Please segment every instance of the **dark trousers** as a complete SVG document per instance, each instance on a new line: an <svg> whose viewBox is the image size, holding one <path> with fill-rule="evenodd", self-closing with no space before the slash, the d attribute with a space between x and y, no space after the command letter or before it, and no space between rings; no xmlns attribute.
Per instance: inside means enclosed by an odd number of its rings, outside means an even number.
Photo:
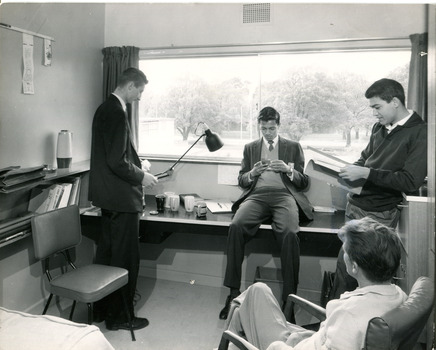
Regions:
<svg viewBox="0 0 436 350"><path fill-rule="evenodd" d="M298 207L292 195L285 190L278 192L264 192L255 190L240 206L235 215L229 228L227 244L227 263L224 281L224 285L230 288L240 289L245 244L255 236L260 225L267 220L272 220L272 230L281 252L281 266L283 278L283 290L282 299L286 302L287 295L291 293L296 293L298 282L300 259L300 254L299 239L297 235L299 228L299 222Z"/></svg>
<svg viewBox="0 0 436 350"><path fill-rule="evenodd" d="M133 309L133 299L135 294L137 281L139 270L139 213L123 213L112 211L102 209L102 231L98 243L96 255L96 263L106 265L120 267L127 269L129 278L128 283L122 290L115 292L100 302L96 303L95 309L106 314L107 319L122 322L126 321L123 308L122 293L124 293L131 316L134 316Z"/></svg>

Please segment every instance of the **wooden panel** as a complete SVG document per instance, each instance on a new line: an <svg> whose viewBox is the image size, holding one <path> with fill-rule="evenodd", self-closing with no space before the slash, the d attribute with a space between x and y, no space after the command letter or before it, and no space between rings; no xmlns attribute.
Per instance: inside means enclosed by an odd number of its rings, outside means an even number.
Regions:
<svg viewBox="0 0 436 350"><path fill-rule="evenodd" d="M428 203L426 197L406 197L403 206L398 231L404 247L404 255L401 263L405 265L405 274L404 279L400 281L400 285L408 294L413 284L419 276L428 276L428 266L429 252L430 248L428 244L428 223L427 219L428 211Z"/></svg>

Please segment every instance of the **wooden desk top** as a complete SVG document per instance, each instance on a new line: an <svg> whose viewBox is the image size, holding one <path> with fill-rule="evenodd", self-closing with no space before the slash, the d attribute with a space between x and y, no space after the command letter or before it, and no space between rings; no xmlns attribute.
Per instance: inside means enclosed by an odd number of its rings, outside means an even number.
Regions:
<svg viewBox="0 0 436 350"><path fill-rule="evenodd" d="M153 222L188 224L214 226L221 226L228 227L231 222L233 214L231 213L225 213L213 214L208 210L207 215L205 219L199 219L194 212L190 213L186 212L182 203L177 213L165 208L165 212L154 215L150 214L150 211L156 211L156 203L153 195L146 195L146 206L141 218L141 220ZM344 223L345 219L344 211L337 211L334 213L314 212L314 220L300 225L300 232L311 232L336 234ZM261 224L260 229L271 229L271 225Z"/></svg>

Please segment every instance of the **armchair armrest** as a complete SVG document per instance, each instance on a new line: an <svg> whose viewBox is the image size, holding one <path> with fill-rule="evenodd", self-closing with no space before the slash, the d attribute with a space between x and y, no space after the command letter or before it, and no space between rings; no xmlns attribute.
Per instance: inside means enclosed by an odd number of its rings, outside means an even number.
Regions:
<svg viewBox="0 0 436 350"><path fill-rule="evenodd" d="M322 307L305 299L298 296L294 294L290 294L287 299L284 312L285 315L289 315L292 313L294 304L299 305L300 307L308 312L319 320L323 322L326 318L326 310Z"/></svg>
<svg viewBox="0 0 436 350"><path fill-rule="evenodd" d="M245 339L228 330L227 330L223 332L222 338L226 339L226 340L231 342L237 346L240 350L260 350Z"/></svg>

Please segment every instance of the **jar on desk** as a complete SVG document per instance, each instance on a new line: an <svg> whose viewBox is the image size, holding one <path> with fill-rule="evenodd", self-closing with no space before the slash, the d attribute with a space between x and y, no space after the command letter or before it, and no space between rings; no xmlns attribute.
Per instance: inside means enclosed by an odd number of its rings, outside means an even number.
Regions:
<svg viewBox="0 0 436 350"><path fill-rule="evenodd" d="M198 218L202 218L206 217L207 211L207 206L205 202L197 202L195 208L195 212Z"/></svg>

